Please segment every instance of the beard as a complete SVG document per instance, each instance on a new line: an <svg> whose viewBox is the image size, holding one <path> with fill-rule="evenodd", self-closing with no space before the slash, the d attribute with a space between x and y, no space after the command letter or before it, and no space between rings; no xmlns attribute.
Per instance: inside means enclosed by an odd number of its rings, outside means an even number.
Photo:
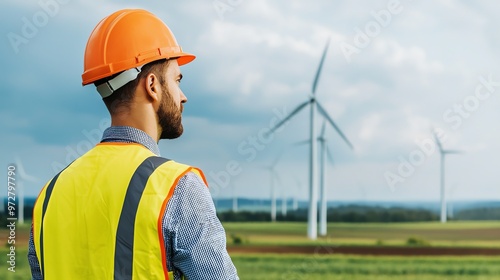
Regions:
<svg viewBox="0 0 500 280"><path fill-rule="evenodd" d="M181 136L183 132L182 119L182 114L183 106L184 105L180 104L180 108L175 104L173 99L165 84L162 87L163 92L166 92L161 104L157 112L158 117L160 126L162 130L160 137L160 139L173 139L177 138Z"/></svg>

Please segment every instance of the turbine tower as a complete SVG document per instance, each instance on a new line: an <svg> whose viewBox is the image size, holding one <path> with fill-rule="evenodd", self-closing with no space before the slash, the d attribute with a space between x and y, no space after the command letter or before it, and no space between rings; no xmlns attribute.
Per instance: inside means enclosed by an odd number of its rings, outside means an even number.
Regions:
<svg viewBox="0 0 500 280"><path fill-rule="evenodd" d="M438 147L440 154L440 185L441 207L441 212L440 219L441 223L446 223L447 221L447 211L445 183L445 161L446 155L451 154L460 154L463 152L456 150L444 150L442 146L442 144L434 131L433 130L433 135L436 143Z"/></svg>
<svg viewBox="0 0 500 280"><path fill-rule="evenodd" d="M276 172L275 168L278 161L281 156L281 154L279 154L276 158L271 165L264 167L265 168L269 171L270 177L271 200L271 221L274 222L276 221L276 190L275 181L279 183L280 183L280 180L278 175Z"/></svg>
<svg viewBox="0 0 500 280"><path fill-rule="evenodd" d="M327 142L327 138L325 137L326 123L326 119L323 123L321 133L317 140L320 144L321 153L320 154L320 164L321 162L320 171L320 176L321 174L320 181L320 233L319 231L320 236L327 236L327 196L326 191L327 193L326 186L326 158L333 164L333 158L328 147Z"/></svg>
<svg viewBox="0 0 500 280"><path fill-rule="evenodd" d="M236 185L233 184L232 191L232 210L234 213L238 212L238 199L236 193Z"/></svg>
<svg viewBox="0 0 500 280"><path fill-rule="evenodd" d="M24 224L24 182L38 182L38 179L32 176L27 174L25 171L21 161L19 158L16 158L17 174L19 175L19 179L17 182L17 196L19 197L18 214L18 223L20 224Z"/></svg>
<svg viewBox="0 0 500 280"><path fill-rule="evenodd" d="M0 192L0 214L3 214L5 211L5 201L4 201L5 199L3 195L3 192Z"/></svg>
<svg viewBox="0 0 500 280"><path fill-rule="evenodd" d="M287 214L287 204L286 191L287 190L283 189L282 194L283 195L282 200L282 205L281 203L282 209L281 209L283 217L285 217Z"/></svg>
<svg viewBox="0 0 500 280"><path fill-rule="evenodd" d="M308 226L307 235L309 239L313 240L317 239L317 190L316 149L316 141L314 141L316 137L315 122L316 108L322 116L330 123L350 147L353 147L334 122L323 107L316 98L316 89L327 52L329 44L329 40L328 40L324 50L313 82L311 95L310 95L308 100L301 104L286 117L272 128L268 133L271 134L304 108L310 105L310 138L309 136L310 146L309 173L309 198L308 221Z"/></svg>
<svg viewBox="0 0 500 280"><path fill-rule="evenodd" d="M297 192L295 196L294 196L292 208L294 211L298 210L298 197L300 192L301 186L300 180L298 178L294 178L296 179L297 188Z"/></svg>
<svg viewBox="0 0 500 280"><path fill-rule="evenodd" d="M365 202L366 198L366 188L363 184L359 183L358 182L357 186L361 194L361 201L364 202Z"/></svg>

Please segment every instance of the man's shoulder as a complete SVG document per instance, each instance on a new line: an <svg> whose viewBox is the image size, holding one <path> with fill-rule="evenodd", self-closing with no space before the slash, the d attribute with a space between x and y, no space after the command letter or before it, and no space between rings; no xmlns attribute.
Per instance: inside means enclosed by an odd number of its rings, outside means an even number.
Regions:
<svg viewBox="0 0 500 280"><path fill-rule="evenodd" d="M157 157L166 161L157 168L157 174L155 175L162 176L175 177L177 186L182 184L195 185L199 185L205 187L208 185L204 174L201 169L184 163L179 163L174 160L161 157Z"/></svg>

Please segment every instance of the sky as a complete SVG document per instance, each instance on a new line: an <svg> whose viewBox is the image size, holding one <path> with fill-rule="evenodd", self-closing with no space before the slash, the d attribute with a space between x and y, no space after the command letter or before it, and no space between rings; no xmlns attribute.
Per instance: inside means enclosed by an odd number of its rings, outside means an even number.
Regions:
<svg viewBox="0 0 500 280"><path fill-rule="evenodd" d="M229 197L270 198L270 165L279 157L275 169L279 176L278 196L308 198L309 153L307 146L295 146L296 142L309 139L309 110L302 111L270 137L267 130L309 98L315 73L326 42L331 39L316 92L317 98L354 146L352 151L331 127L327 126L326 135L333 160L326 166L327 198L331 201L439 201L440 157L430 131L435 130L445 149L462 150L462 154L446 156L446 194L453 200L500 200L500 179L498 172L500 153L500 32L499 3L493 0L480 2L440 0L432 1L391 0L371 1L333 1L195 0L183 1L5 0L2 4L0 23L0 48L3 58L0 80L0 129L2 133L0 149L1 181L6 182L8 165L20 162L28 174L37 178L37 182L25 182L26 195L36 196L45 183L69 163L99 142L103 130L110 124L109 116L94 86L82 87L83 56L86 42L95 25L104 17L122 8L144 8L159 16L170 28L185 51L197 55L196 61L181 67L184 78L181 87L188 99L183 115L184 134L177 140L162 140L159 144L162 156L201 168L206 174L213 197ZM318 114L315 125L318 133L323 120Z"/></svg>

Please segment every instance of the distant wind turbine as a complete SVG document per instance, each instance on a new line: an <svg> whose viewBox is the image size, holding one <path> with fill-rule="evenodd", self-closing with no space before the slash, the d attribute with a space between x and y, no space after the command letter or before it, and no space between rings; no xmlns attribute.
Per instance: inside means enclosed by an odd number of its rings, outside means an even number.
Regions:
<svg viewBox="0 0 500 280"><path fill-rule="evenodd" d="M5 211L5 200L4 202L5 198L3 196L3 192L0 192L0 214L3 214Z"/></svg>
<svg viewBox="0 0 500 280"><path fill-rule="evenodd" d="M238 212L238 199L236 193L236 186L237 185L233 184L232 191L232 210L234 213Z"/></svg>
<svg viewBox="0 0 500 280"><path fill-rule="evenodd" d="M364 202L366 201L366 188L363 184L359 183L358 184L357 186L361 194L361 201Z"/></svg>
<svg viewBox="0 0 500 280"><path fill-rule="evenodd" d="M282 215L285 217L287 214L287 204L286 191L287 190L283 189L282 194L283 195L282 200L282 205L281 203L282 209Z"/></svg>
<svg viewBox="0 0 500 280"><path fill-rule="evenodd" d="M39 180L33 176L29 175L26 173L23 165L20 159L16 157L17 173L19 175L19 179L17 181L17 195L19 200L18 211L18 223L20 224L24 224L24 204L25 200L24 193L24 182L38 182Z"/></svg>
<svg viewBox="0 0 500 280"><path fill-rule="evenodd" d="M440 219L441 223L446 223L447 221L447 211L445 183L445 159L446 155L453 154L461 154L462 152L463 151L453 150L444 150L441 143L436 134L433 130L433 135L436 143L438 147L440 154L440 184L441 206L441 212Z"/></svg>
<svg viewBox="0 0 500 280"><path fill-rule="evenodd" d="M271 165L265 167L269 172L270 176L270 180L271 198L271 218L272 222L276 222L276 189L275 182L276 182L281 185L279 176L276 172L275 168L277 163L281 156L281 152L272 163Z"/></svg>
<svg viewBox="0 0 500 280"><path fill-rule="evenodd" d="M297 178L296 177L297 191L297 192L295 196L294 196L292 208L294 211L298 210L298 197L300 192L301 186L300 180Z"/></svg>
<svg viewBox="0 0 500 280"><path fill-rule="evenodd" d="M311 95L308 100L301 104L285 118L271 129L269 133L272 133L304 108L310 105L310 149L309 172L309 198L308 221L308 227L307 234L308 238L313 240L317 239L317 180L316 176L317 172L316 167L316 141L314 141L316 133L315 130L315 121L316 109L318 109L319 113L329 122L351 148L352 147L351 143L347 139L323 107L316 98L316 90L321 72L327 52L329 44L329 40L328 40L324 50L313 82Z"/></svg>

